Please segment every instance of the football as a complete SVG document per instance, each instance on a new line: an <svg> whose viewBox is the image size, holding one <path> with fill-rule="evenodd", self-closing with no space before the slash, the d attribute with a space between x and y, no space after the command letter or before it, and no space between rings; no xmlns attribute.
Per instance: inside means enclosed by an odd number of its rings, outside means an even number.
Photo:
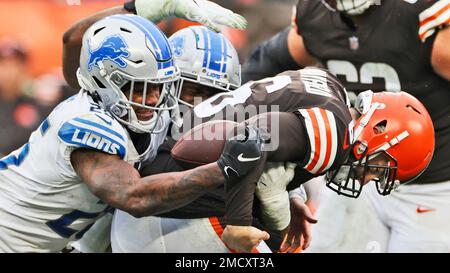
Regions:
<svg viewBox="0 0 450 273"><path fill-rule="evenodd" d="M232 121L221 120L219 121L214 121L203 123L190 130L181 137L174 146L171 151L172 157L182 165L190 168L210 163L218 160L222 152L227 136L231 134L237 123Z"/></svg>

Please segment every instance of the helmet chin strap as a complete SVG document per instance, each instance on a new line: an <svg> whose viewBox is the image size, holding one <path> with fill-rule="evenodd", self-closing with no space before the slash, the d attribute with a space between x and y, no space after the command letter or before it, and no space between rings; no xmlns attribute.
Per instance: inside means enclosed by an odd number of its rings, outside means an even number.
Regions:
<svg viewBox="0 0 450 273"><path fill-rule="evenodd" d="M362 117L354 131L354 134L352 142L353 143L357 140L370 120L375 111L380 107L380 104L378 103L372 103L369 109L366 114Z"/></svg>

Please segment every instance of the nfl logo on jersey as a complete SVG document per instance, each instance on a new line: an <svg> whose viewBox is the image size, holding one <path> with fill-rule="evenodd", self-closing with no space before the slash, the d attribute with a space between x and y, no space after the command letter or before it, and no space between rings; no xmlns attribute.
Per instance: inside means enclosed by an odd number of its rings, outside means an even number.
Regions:
<svg viewBox="0 0 450 273"><path fill-rule="evenodd" d="M349 41L350 49L354 50L358 50L359 48L359 41L358 37L354 36L353 36L349 38Z"/></svg>

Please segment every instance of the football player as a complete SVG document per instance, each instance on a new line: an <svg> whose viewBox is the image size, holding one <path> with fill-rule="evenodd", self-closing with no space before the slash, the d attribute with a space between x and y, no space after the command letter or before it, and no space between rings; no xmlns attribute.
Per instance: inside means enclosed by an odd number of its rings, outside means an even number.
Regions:
<svg viewBox="0 0 450 273"><path fill-rule="evenodd" d="M181 30L174 34L168 39L173 49L175 62L181 73L179 81L175 84L176 92L180 97L178 101L182 104L180 108L188 108L193 106L195 96L199 99L205 99L219 92L233 90L240 86L240 66L238 56L236 51L229 41L221 34L219 34L205 27L195 26ZM70 245L83 252L100 252L108 245L105 240L98 238L108 236L108 221L102 219L86 234L82 240ZM70 40L71 47L66 45L66 58L78 54L72 50L76 47L76 40L73 36L75 32L79 33L83 25L99 15L98 14L86 19L73 27L67 33L66 37ZM169 151L175 142L169 135L166 140L162 145L161 149ZM74 75L69 72L70 67L64 66L66 77L69 82L74 82ZM151 163L151 168L158 168L161 158ZM172 169L169 171L176 171L182 169ZM104 217L109 218L110 214ZM67 59L64 64L68 64ZM140 172L143 175L147 174Z"/></svg>
<svg viewBox="0 0 450 273"><path fill-rule="evenodd" d="M224 37L204 28L196 27L191 27L175 34L169 39L174 51L176 64L180 67L181 79L177 86L180 91L180 102L185 105L190 106L195 103L193 97L207 98L220 91L232 90L240 85L240 65L234 48ZM109 11L103 12L85 19L68 30L65 35L65 47L64 70L67 81L72 83L76 82L70 60L75 58L79 44L79 37L87 26L100 17L117 12L127 12L123 9L116 8ZM107 240L103 239L109 233L108 220L103 219L96 223L90 231L79 241L72 243L73 247L84 252L102 252L107 246ZM153 169L162 170L158 162L164 161L164 153L148 166ZM174 142L170 137L162 146L160 150L169 151ZM178 171L177 167L165 168L166 171ZM127 10L132 10L130 3L126 3ZM150 173L144 171L140 174L145 175ZM227 25L235 26L233 21ZM144 222L144 219L134 220ZM109 214L103 218L110 218ZM221 16L222 20L227 17Z"/></svg>
<svg viewBox="0 0 450 273"><path fill-rule="evenodd" d="M345 90L335 77L325 70L308 68L298 71L288 71L274 77L248 83L232 92L217 94L194 108L194 115L211 121L218 112L220 118L234 119L236 113L248 107L269 106L266 113L258 113L248 121L269 133L271 143L267 145L270 151L266 153L258 168L242 180L228 180L226 187L226 207L220 195L224 194L223 188L211 193L209 200L202 197L181 209L165 214L172 218L149 217L147 221L136 220L123 214L118 216L125 221L113 225L113 249L121 251L176 252L207 251L219 252L230 251L251 251L263 240L268 239L268 234L250 225L253 221L254 200L266 215L257 215L262 222L276 220L279 227L286 228L289 223L289 204L286 189L293 189L314 177L329 172L329 183L353 196L359 195L362 185L371 180L377 180L377 188L382 195L389 194L397 183L406 181L421 172L427 165L433 152L433 127L427 112L417 100L404 92L393 96L387 93L375 95L369 92L360 97L361 105L360 112L354 112L356 121L355 135ZM416 142L421 140L429 140L429 144L410 161L396 159ZM269 178L270 172L260 178L269 163L296 162L274 176L280 176L279 181ZM406 122L397 128L387 127L385 122L396 124L405 120L420 122L422 130L417 131ZM179 218L193 218L200 214L226 217L183 220ZM132 224L137 228L127 232L127 224ZM299 245L299 238L292 238L292 244ZM417 169L411 168L413 164Z"/></svg>
<svg viewBox="0 0 450 273"><path fill-rule="evenodd" d="M79 93L58 105L31 136L27 144L0 160L0 204L0 252L47 252L60 250L70 241L81 237L97 219L109 210L111 206L127 211L138 217L166 211L171 206L182 206L184 197L203 193L206 188L223 184L225 178L220 168L225 166L235 168L244 176L258 161L242 162L234 160L236 150L256 158L260 155L261 143L258 131L249 127L245 131L255 137L242 141L235 139L228 140L222 157L218 162L180 173L170 173L148 177L141 177L135 168L153 159L166 134L170 120L169 112L177 107L177 97L173 84L179 78L179 70L174 64L171 50L166 37L152 22L135 15L114 15L98 21L91 25L83 36L83 42L79 59L78 82L82 88Z"/></svg>
<svg viewBox="0 0 450 273"><path fill-rule="evenodd" d="M114 218L112 235L112 247L114 252L222 252L227 249L220 240L210 243L207 235L204 241L197 237L194 242L186 240L186 244L175 243L171 244L166 242L163 249L158 242L162 240L169 240L167 236L177 238L193 237L188 233L203 234L201 228L208 228L212 230L211 221L216 221L217 217L223 215L224 203L224 193L223 187L213 192L210 192L183 208L161 215L163 218L151 216L137 219L122 211L116 211ZM202 27L194 26L179 31L168 38L174 52L175 61L181 72L181 80L177 86L180 90L180 102L191 107L199 101L206 99L222 91L231 91L240 86L240 65L236 51L229 41L222 35ZM141 175L148 175L162 172L183 170L184 168L175 162L169 153L176 141L169 137L161 147L155 160L152 164L142 170ZM156 237L157 231L166 230L166 225L179 225L179 231L167 234L160 234ZM280 174L289 179L283 172L285 169L283 164L273 168ZM274 169L266 175L274 174ZM190 222L206 224L195 225ZM185 226L193 228L186 231ZM201 230L192 230L199 227ZM276 177L277 180L283 177ZM152 236L147 235L152 232ZM277 244L275 249L279 249Z"/></svg>
<svg viewBox="0 0 450 273"><path fill-rule="evenodd" d="M319 63L337 75L347 89L358 93L368 89L379 91L386 90L396 92L404 90L416 96L429 111L434 123L436 140L436 152L427 170L417 179L382 200L372 189L366 190L356 206L349 201L330 196L329 205L323 206L324 218L333 222L333 228L324 220L316 227L319 232L315 234L317 249L313 243L311 251L369 251L371 241L377 242L379 251L449 252L450 246L449 228L450 162L447 157L450 151L450 92L450 56L447 46L450 36L450 2L446 0L419 1L327 0L318 1L308 0L298 0L292 28L287 29L256 48L249 60L243 67L243 81L273 75L285 70ZM356 223L348 219L357 219L368 224L366 228L358 228L360 241L346 240L340 235L352 232L347 229ZM370 221L370 212L379 219L380 230L373 230L369 226L375 222ZM345 214L350 206L361 208L349 217ZM376 232L384 233L376 239L372 234ZM338 205L342 206L339 213L335 213ZM342 223L339 229L335 227L336 223Z"/></svg>

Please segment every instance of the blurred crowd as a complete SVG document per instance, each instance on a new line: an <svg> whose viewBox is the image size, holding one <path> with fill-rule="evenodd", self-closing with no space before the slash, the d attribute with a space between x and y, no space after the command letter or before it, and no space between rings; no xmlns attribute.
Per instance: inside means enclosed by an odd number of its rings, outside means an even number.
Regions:
<svg viewBox="0 0 450 273"><path fill-rule="evenodd" d="M0 43L0 157L5 155L18 148L25 143L32 132L38 127L41 122L50 112L57 103L75 92L65 84L60 73L46 73L36 76L32 76L29 71L29 52L23 45L16 41L12 40L5 40Z"/></svg>
<svg viewBox="0 0 450 273"><path fill-rule="evenodd" d="M62 36L65 30L78 20L105 8L123 4L123 0L1 0L0 16L0 158L6 155L28 141L30 135L58 103L77 92L66 84L62 75L61 63L62 59ZM215 2L245 16L249 23L247 31L243 31L231 29L223 29L223 33L229 38L238 51L242 64L253 46L266 39L282 29L290 23L290 16L281 16L291 14L291 9L297 0L219 0ZM159 25L168 36L182 28L193 24L180 19L172 19L163 22ZM21 11L21 20L17 20L16 13Z"/></svg>

